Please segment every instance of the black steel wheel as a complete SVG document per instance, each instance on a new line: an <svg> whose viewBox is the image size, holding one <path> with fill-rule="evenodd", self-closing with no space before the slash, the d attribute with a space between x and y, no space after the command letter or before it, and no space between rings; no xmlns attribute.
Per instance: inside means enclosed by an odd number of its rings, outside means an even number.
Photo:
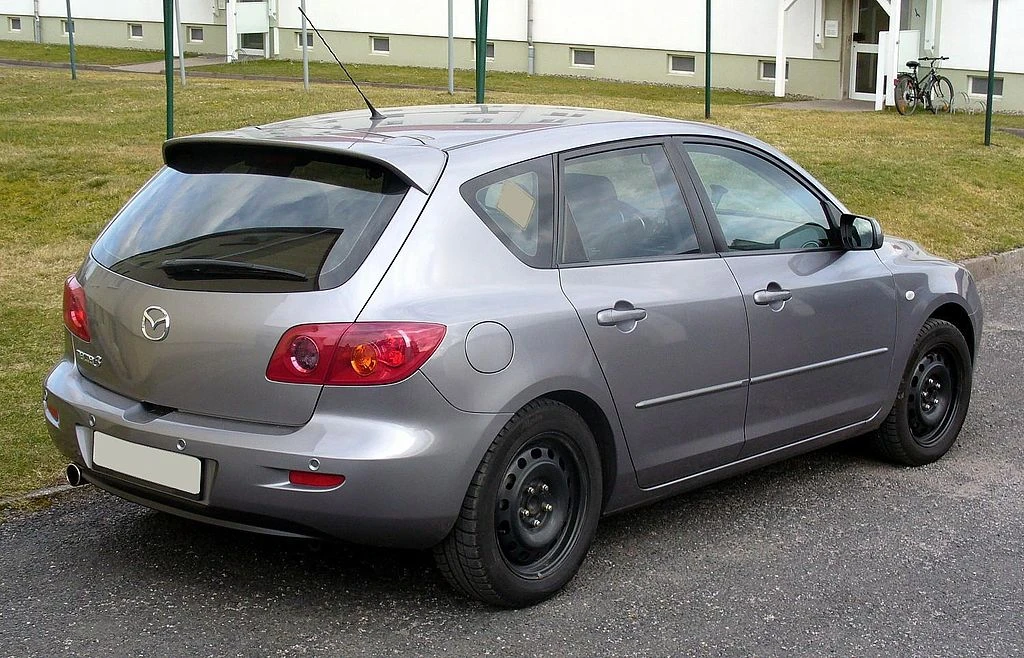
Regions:
<svg viewBox="0 0 1024 658"><path fill-rule="evenodd" d="M935 461L943 456L957 439L969 406L972 381L972 365L970 351L965 338L955 326L943 320L931 319L921 329L903 375L895 404L875 437L875 445L881 455L890 461L910 465L921 465Z"/></svg>
<svg viewBox="0 0 1024 658"><path fill-rule="evenodd" d="M450 535L433 551L440 570L454 587L487 603L505 607L521 607L537 603L555 594L574 576L584 558L595 533L602 500L600 456L588 426L573 410L557 401L543 399L529 403L508 422L485 455L468 490L461 513Z"/></svg>

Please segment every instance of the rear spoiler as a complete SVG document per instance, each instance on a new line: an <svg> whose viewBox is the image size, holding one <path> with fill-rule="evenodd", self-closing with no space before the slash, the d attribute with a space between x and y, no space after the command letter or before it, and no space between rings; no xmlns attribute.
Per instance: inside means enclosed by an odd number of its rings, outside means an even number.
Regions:
<svg viewBox="0 0 1024 658"><path fill-rule="evenodd" d="M163 157L165 164L171 166L205 148L214 149L227 146L244 146L248 148L273 149L322 153L333 159L372 163L389 170L410 186L428 195L436 183L444 167L446 156L442 151L428 147L369 142L348 138L343 134L329 141L323 137L308 140L303 138L293 140L267 139L226 135L220 136L193 136L176 138L166 141L163 146Z"/></svg>

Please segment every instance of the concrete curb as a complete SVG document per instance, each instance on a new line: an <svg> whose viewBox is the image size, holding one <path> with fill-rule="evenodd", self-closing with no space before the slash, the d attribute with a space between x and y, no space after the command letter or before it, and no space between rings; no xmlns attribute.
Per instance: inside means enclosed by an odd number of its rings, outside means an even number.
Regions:
<svg viewBox="0 0 1024 658"><path fill-rule="evenodd" d="M65 484L52 487L44 488L29 492L22 495L4 499L0 499L0 510L22 503L34 500L49 499L59 496L76 489L69 484Z"/></svg>
<svg viewBox="0 0 1024 658"><path fill-rule="evenodd" d="M994 276L1016 272L1024 269L1024 247L998 254L977 257L961 261L961 265L970 272L977 282Z"/></svg>

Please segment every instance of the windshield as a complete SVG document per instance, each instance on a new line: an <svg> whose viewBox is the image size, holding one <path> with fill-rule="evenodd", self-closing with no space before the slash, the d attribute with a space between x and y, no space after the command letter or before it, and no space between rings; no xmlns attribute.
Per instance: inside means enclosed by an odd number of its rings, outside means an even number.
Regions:
<svg viewBox="0 0 1024 658"><path fill-rule="evenodd" d="M130 278L165 288L235 292L288 292L338 287L356 271L396 210L408 188L395 174L376 164L305 151L261 146L207 146L202 150L195 148L161 171L134 197L100 236L93 248L93 257L105 267Z"/></svg>

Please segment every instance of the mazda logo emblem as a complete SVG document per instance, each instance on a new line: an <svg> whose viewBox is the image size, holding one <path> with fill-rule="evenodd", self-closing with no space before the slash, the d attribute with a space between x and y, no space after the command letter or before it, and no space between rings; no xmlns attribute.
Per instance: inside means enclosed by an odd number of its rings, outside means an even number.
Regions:
<svg viewBox="0 0 1024 658"><path fill-rule="evenodd" d="M166 310L158 306L149 306L143 313L142 331L144 336L151 341L160 341L166 338L169 332L170 326L170 317Z"/></svg>

